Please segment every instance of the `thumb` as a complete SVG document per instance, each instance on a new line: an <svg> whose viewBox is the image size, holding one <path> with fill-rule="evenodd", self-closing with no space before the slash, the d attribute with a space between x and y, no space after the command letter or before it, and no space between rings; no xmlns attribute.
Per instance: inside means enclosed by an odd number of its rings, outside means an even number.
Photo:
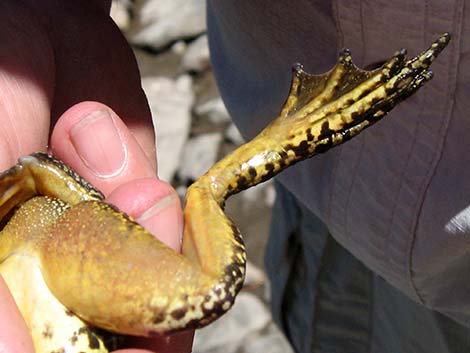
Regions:
<svg viewBox="0 0 470 353"><path fill-rule="evenodd" d="M179 250L183 224L180 202L175 190L168 184L157 178L151 162L147 158L135 139L121 119L108 106L95 102L84 102L74 106L64 113L55 126L51 139L51 149L53 154L69 165L83 177L99 189L104 192L108 202L112 203L141 222L153 234L173 248Z"/></svg>

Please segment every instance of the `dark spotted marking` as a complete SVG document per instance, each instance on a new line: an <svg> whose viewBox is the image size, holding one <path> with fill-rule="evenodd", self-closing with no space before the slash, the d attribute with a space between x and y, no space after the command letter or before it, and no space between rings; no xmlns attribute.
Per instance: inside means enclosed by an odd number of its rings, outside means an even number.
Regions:
<svg viewBox="0 0 470 353"><path fill-rule="evenodd" d="M230 222L231 229L232 229L233 238L244 250L244 243L243 239L239 230L233 222Z"/></svg>
<svg viewBox="0 0 470 353"><path fill-rule="evenodd" d="M305 158L309 156L309 144L307 141L303 140L297 146L289 145L286 146L286 149L291 150L293 151L296 156L296 157L300 158L304 157Z"/></svg>
<svg viewBox="0 0 470 353"><path fill-rule="evenodd" d="M351 112L351 119L354 121L361 119L361 113L357 112L353 112L352 114Z"/></svg>
<svg viewBox="0 0 470 353"><path fill-rule="evenodd" d="M186 315L187 311L187 307L182 307L182 308L172 311L170 315L176 320L180 320L181 319Z"/></svg>
<svg viewBox="0 0 470 353"><path fill-rule="evenodd" d="M73 347L77 342L78 340L78 333L76 332L74 332L72 337L69 339Z"/></svg>
<svg viewBox="0 0 470 353"><path fill-rule="evenodd" d="M51 339L53 336L53 330L50 324L48 323L46 323L44 329L42 333L43 338L47 339Z"/></svg>
<svg viewBox="0 0 470 353"><path fill-rule="evenodd" d="M65 349L66 348L62 347L60 348L59 348L50 352L51 353L66 353Z"/></svg>
<svg viewBox="0 0 470 353"><path fill-rule="evenodd" d="M157 325L161 323L165 320L165 316L162 312L158 312L153 316L152 321L153 324Z"/></svg>
<svg viewBox="0 0 470 353"><path fill-rule="evenodd" d="M331 136L336 132L330 128L329 123L330 122L326 121L321 125L321 132L320 130L319 140L322 140Z"/></svg>
<svg viewBox="0 0 470 353"><path fill-rule="evenodd" d="M248 172L253 179L257 176L257 172L255 168L253 167L249 167Z"/></svg>
<svg viewBox="0 0 470 353"><path fill-rule="evenodd" d="M345 106L349 106L355 103L355 100L351 98L350 98L345 102Z"/></svg>
<svg viewBox="0 0 470 353"><path fill-rule="evenodd" d="M314 136L311 132L311 128L308 128L306 131L307 140L310 142L314 140Z"/></svg>
<svg viewBox="0 0 470 353"><path fill-rule="evenodd" d="M360 100L369 94L374 90L375 90L375 86L374 88L370 89L371 88L363 90L360 94L358 98L358 100Z"/></svg>
<svg viewBox="0 0 470 353"><path fill-rule="evenodd" d="M269 170L267 170L267 173L263 175L262 179L260 180L263 181L267 180L271 178L275 175L276 175L277 172L274 167L273 169Z"/></svg>
<svg viewBox="0 0 470 353"><path fill-rule="evenodd" d="M66 308L65 313L67 316L74 316L74 314L71 310L67 309Z"/></svg>
<svg viewBox="0 0 470 353"><path fill-rule="evenodd" d="M288 166L287 163L287 159L282 159L278 161L278 166L280 170L281 170Z"/></svg>
<svg viewBox="0 0 470 353"><path fill-rule="evenodd" d="M274 171L275 169L275 165L272 163L266 163L265 166L265 170L269 172L270 173Z"/></svg>
<svg viewBox="0 0 470 353"><path fill-rule="evenodd" d="M331 138L327 138L327 139L321 141L315 145L315 152L318 153L323 153L329 150L333 145L333 141Z"/></svg>
<svg viewBox="0 0 470 353"><path fill-rule="evenodd" d="M81 334L85 333L87 335L88 341L88 345L90 349L98 349L100 346L99 340L91 330L90 328L86 327L81 327L78 332Z"/></svg>
<svg viewBox="0 0 470 353"><path fill-rule="evenodd" d="M247 178L245 176L241 175L238 179L237 182L237 186L236 190L240 191L246 189L249 185Z"/></svg>

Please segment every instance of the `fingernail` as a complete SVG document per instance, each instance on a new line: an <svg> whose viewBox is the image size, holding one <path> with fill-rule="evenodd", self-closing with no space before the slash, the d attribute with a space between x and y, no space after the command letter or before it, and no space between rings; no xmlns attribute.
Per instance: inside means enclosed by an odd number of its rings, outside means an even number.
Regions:
<svg viewBox="0 0 470 353"><path fill-rule="evenodd" d="M179 250L181 244L182 234L182 227L183 221L181 217L179 198L176 194L171 194L159 200L150 208L141 215L137 220L142 225L159 239L163 242L176 250Z"/></svg>
<svg viewBox="0 0 470 353"><path fill-rule="evenodd" d="M120 173L125 166L126 158L126 150L119 133L110 114L107 110L97 110L90 114L78 123L71 129L70 134L71 141L75 149L85 165L94 173L101 177L111 177Z"/></svg>

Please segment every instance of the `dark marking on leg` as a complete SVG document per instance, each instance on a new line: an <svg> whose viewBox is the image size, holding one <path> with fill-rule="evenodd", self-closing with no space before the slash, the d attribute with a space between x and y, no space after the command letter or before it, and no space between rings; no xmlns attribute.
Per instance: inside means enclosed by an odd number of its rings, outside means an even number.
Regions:
<svg viewBox="0 0 470 353"><path fill-rule="evenodd" d="M81 327L78 332L81 334L85 333L87 335L88 341L88 345L90 349L97 349L100 347L100 343L98 339L92 331L87 327Z"/></svg>
<svg viewBox="0 0 470 353"><path fill-rule="evenodd" d="M163 312L159 311L157 313L156 312L152 318L152 323L156 325L160 324L161 323L165 320L165 314Z"/></svg>
<svg viewBox="0 0 470 353"><path fill-rule="evenodd" d="M330 129L328 120L322 123L319 138L319 140L322 140L330 136L335 133L335 131L331 129Z"/></svg>
<svg viewBox="0 0 470 353"><path fill-rule="evenodd" d="M54 333L52 328L50 324L48 323L46 323L44 329L42 333L42 337L45 339L50 339L52 338Z"/></svg>
<svg viewBox="0 0 470 353"><path fill-rule="evenodd" d="M241 175L237 181L237 191L240 191L246 189L249 185L247 178L245 176Z"/></svg>
<svg viewBox="0 0 470 353"><path fill-rule="evenodd" d="M310 142L314 140L314 136L311 132L311 128L308 128L306 131L307 140Z"/></svg>
<svg viewBox="0 0 470 353"><path fill-rule="evenodd" d="M171 316L176 320L180 320L181 319L186 315L187 311L187 307L182 307L184 308L177 309L171 312Z"/></svg>
<svg viewBox="0 0 470 353"><path fill-rule="evenodd" d="M252 167L249 167L248 172L253 179L257 176L257 173L256 168Z"/></svg>

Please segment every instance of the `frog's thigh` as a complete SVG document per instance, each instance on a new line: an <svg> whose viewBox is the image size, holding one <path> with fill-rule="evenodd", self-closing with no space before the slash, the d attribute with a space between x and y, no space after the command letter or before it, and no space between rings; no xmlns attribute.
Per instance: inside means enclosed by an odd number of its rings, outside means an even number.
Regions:
<svg viewBox="0 0 470 353"><path fill-rule="evenodd" d="M24 253L16 253L0 264L0 273L5 280L30 330L35 348L37 353L61 352L68 353L88 352L93 353L104 353L108 352L101 339L92 332L85 323L68 310L52 295L45 283L40 270L38 260Z"/></svg>

